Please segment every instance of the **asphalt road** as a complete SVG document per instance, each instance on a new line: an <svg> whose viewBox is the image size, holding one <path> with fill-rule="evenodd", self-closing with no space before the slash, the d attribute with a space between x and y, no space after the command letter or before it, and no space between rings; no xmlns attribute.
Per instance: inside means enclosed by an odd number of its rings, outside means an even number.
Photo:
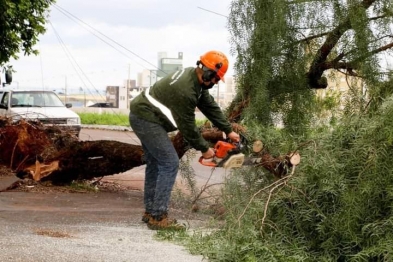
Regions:
<svg viewBox="0 0 393 262"><path fill-rule="evenodd" d="M107 126L105 130L103 126L102 128L93 129L87 128L82 128L81 132L80 133L80 139L83 140L113 140L125 143L134 144L140 144L140 142L136 135L131 131L112 130L112 128ZM122 130L126 130L128 129L124 129Z"/></svg>
<svg viewBox="0 0 393 262"><path fill-rule="evenodd" d="M213 169L213 168L201 165L198 161L201 152L195 152L195 157L192 158L190 163L195 173L195 178L198 186L200 187L205 185L218 184L222 183L231 171L220 168ZM114 140L126 143L135 144L140 144L139 140L133 132L129 131L116 131L105 129L82 129L80 135L80 140ZM140 166L120 174L113 174L115 175L106 177L107 180L124 183L133 188L143 190L144 172L145 166ZM180 182L181 176L178 176L178 182ZM182 159L185 160L186 156Z"/></svg>
<svg viewBox="0 0 393 262"><path fill-rule="evenodd" d="M181 261L196 262L202 261L202 257L189 254L183 247L167 242L155 240L155 231L151 231L140 221L143 210L142 203L142 195L140 191L129 191L117 193L72 193L52 192L45 193L19 192L0 192L0 261L43 262L94 262L101 261L118 262L133 261L156 262L176 262ZM180 210L172 212L182 219ZM189 217L191 224L199 221Z"/></svg>
<svg viewBox="0 0 393 262"><path fill-rule="evenodd" d="M191 255L183 247L172 243L159 241L154 238L156 232L149 230L141 220L141 215L144 211L143 204L143 179L144 167L141 166L120 174L104 177L108 181L113 181L136 189L123 192L73 193L65 193L48 188L48 192L0 192L0 261L47 262L86 262L107 261L114 262L135 261L154 262L203 261L203 257ZM115 140L127 143L138 144L138 140L132 132L88 129L82 129L81 140ZM193 229L203 227L210 217L206 215L192 212L191 211L173 207L169 213ZM191 161L199 184L216 183L224 179L225 170L217 170L212 173L212 168L201 166L197 161L198 155ZM209 179L210 174L214 176Z"/></svg>

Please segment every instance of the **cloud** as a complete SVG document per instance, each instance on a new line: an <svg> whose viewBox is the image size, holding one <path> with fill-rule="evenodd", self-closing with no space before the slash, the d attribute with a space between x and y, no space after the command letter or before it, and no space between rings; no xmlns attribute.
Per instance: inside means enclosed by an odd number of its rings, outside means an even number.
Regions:
<svg viewBox="0 0 393 262"><path fill-rule="evenodd" d="M105 1L90 1L58 0L57 5L72 14L79 19L70 19L58 10L56 6L52 7L47 33L40 38L40 44L36 46L40 52L40 56L22 57L12 63L15 70L14 81L21 87L37 87L42 86L52 89L61 89L66 85L71 88L81 87L96 89L103 89L108 85L121 85L130 73L131 79L136 79L137 73L145 69L153 69L157 64L157 53L161 51L167 52L169 56L176 57L178 52L184 52L184 66L194 66L197 59L206 51L215 49L220 50L227 54L232 65L227 73L232 75L234 58L230 56L229 32L226 27L227 21L225 17L219 16L200 9L196 5L228 16L229 0L195 2L187 0L182 1L156 0L132 1L119 0ZM92 30L89 26L93 27L96 31Z"/></svg>
<svg viewBox="0 0 393 262"><path fill-rule="evenodd" d="M171 0L126 0L98 1L87 0L83 1L77 0L61 0L51 9L56 10L63 8L76 16L84 20L89 20L93 18L98 18L102 21L116 25L130 24L138 27L155 28L159 28L167 25L173 23L179 24L184 23L192 23L199 22L204 20L219 21L224 18L197 8L203 7L209 10L226 15L228 15L230 0L211 1L203 0L198 1L188 0L175 1ZM59 14L52 12L52 16L57 18ZM59 17L59 19L64 19L64 17Z"/></svg>

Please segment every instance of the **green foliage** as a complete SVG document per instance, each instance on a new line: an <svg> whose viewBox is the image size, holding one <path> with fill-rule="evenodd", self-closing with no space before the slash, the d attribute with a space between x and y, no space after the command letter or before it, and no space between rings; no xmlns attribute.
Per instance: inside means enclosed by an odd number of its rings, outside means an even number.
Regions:
<svg viewBox="0 0 393 262"><path fill-rule="evenodd" d="M231 11L228 23L232 38L232 51L237 58L235 65L238 94L229 108L233 111L245 106L241 112L240 120L247 124L254 121L266 126L282 123L287 132L296 136L305 136L315 116L315 107L320 107L316 103L315 94L309 88L325 88L330 85L327 72L334 70L353 77L359 77L369 89L381 80L380 54L390 49L391 25L393 21L392 2L388 0L356 1L329 0L317 1L293 0L295 1L240 0L231 2Z"/></svg>
<svg viewBox="0 0 393 262"><path fill-rule="evenodd" d="M301 150L302 162L287 182L275 187L274 180L271 175L263 173L258 169L242 169L234 175L225 188L225 203L227 211L224 226L209 235L195 234L191 243L196 251L214 261L393 261L393 255L393 141L393 96L384 102L378 111L371 115L354 115L344 118L330 131L326 129L319 133L314 133L313 138ZM285 134L278 130L265 132L266 139L272 143ZM286 147L283 142L277 146L282 150ZM288 143L293 143L291 138Z"/></svg>
<svg viewBox="0 0 393 262"><path fill-rule="evenodd" d="M15 1L7 0L0 0L0 66L8 62L11 57L15 59L18 58L17 54L21 51L23 51L25 55L37 54L37 50L34 49L34 45L37 43L39 35L45 33L45 27L46 19L50 5L56 1L52 0L19 0Z"/></svg>
<svg viewBox="0 0 393 262"><path fill-rule="evenodd" d="M380 53L390 49L393 2L389 0L349 1L334 0L316 1L295 0L291 1L240 0L232 2L229 26L232 35L233 53L237 56L236 67L238 95L230 107L234 111L246 104L241 118L247 126L251 137L259 137L273 155L300 147L302 161L294 174L283 181L275 181L271 175L258 169L240 169L226 185L224 198L227 212L224 226L209 235L195 235L193 245L196 250L213 261L393 261L392 207L393 169L393 100L385 100L391 93L391 81L381 83ZM333 70L340 71L340 76L344 76L349 90L346 98L332 92L326 92L323 99L316 95L309 88L325 88L328 84L327 73ZM281 129L272 128L280 124L285 128Z"/></svg>
<svg viewBox="0 0 393 262"><path fill-rule="evenodd" d="M192 149L189 149L185 154L181 160L179 166L179 172L181 176L185 181L186 182L185 184L187 188L190 192L192 197L196 197L197 193L198 194L197 190L196 175L194 170L191 164L191 162L196 156L196 151ZM183 195L182 192L181 195Z"/></svg>
<svg viewBox="0 0 393 262"><path fill-rule="evenodd" d="M75 192L97 192L98 190L98 189L95 184L94 184L89 181L73 181L68 185L70 189L71 190Z"/></svg>
<svg viewBox="0 0 393 262"><path fill-rule="evenodd" d="M273 155L277 155L284 151L285 152L289 151L296 147L299 142L304 140L304 137L298 137L292 136L287 133L285 129L283 129L272 127L267 127L259 125L257 121L250 123L247 127L247 138L248 142L247 143L249 147L250 147L248 151L251 152L252 148L251 147L253 142L252 138L257 138L262 141L263 141L263 145L265 149Z"/></svg>
<svg viewBox="0 0 393 262"><path fill-rule="evenodd" d="M329 126L334 126L337 122L343 115L340 109L340 96L341 96L340 92L327 90L323 97L321 96L315 96L314 106L312 119L310 127L312 128L323 129Z"/></svg>
<svg viewBox="0 0 393 262"><path fill-rule="evenodd" d="M159 230L155 236L156 239L161 240L170 241L178 243L182 243L187 239L189 238L189 234L184 230L174 230L166 229L164 230Z"/></svg>
<svg viewBox="0 0 393 262"><path fill-rule="evenodd" d="M369 93L370 98L369 105L369 112L372 114L376 112L380 107L387 97L391 96L393 93L393 72L388 73L388 77L387 81L384 81L376 84L373 89L370 90L370 95Z"/></svg>
<svg viewBox="0 0 393 262"><path fill-rule="evenodd" d="M81 119L82 124L95 125L109 125L126 126L130 127L129 120L129 116L127 115L116 114L104 113L100 114L92 113L78 113Z"/></svg>

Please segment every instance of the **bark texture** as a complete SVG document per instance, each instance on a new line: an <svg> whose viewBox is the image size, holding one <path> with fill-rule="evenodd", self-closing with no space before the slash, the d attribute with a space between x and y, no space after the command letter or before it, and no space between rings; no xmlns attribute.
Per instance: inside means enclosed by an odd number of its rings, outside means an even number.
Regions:
<svg viewBox="0 0 393 262"><path fill-rule="evenodd" d="M20 177L29 177L37 181L42 180L49 180L53 182L64 183L81 179L89 179L121 173L144 164L142 146L108 140L90 141L82 141L68 133L63 131L56 127L45 127L38 123L22 121L13 124L7 119L0 119L0 164L10 168ZM263 160L259 165L265 168L278 177L285 175L290 164L285 157L273 157L267 152L262 152L261 156ZM210 127L203 127L201 131L204 138L213 145L218 141L224 139L221 131ZM172 139L175 148L180 159L190 147L179 131ZM234 124L234 131L243 132L244 130L241 126Z"/></svg>

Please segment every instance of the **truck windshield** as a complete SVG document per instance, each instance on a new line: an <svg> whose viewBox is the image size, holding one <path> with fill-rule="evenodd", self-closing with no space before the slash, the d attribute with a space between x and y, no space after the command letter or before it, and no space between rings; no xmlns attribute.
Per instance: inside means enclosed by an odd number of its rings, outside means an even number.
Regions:
<svg viewBox="0 0 393 262"><path fill-rule="evenodd" d="M11 102L11 106L14 107L64 107L64 105L60 99L54 92L48 91L15 91L12 93Z"/></svg>

